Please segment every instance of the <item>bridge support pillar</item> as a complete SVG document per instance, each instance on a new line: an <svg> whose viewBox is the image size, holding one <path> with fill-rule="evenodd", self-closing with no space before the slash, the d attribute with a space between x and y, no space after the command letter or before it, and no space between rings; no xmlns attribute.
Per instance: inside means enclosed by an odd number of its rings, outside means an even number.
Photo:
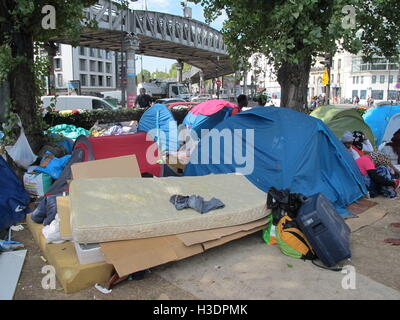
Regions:
<svg viewBox="0 0 400 320"><path fill-rule="evenodd" d="M200 71L199 75L200 79L200 93L203 94L205 93L205 88L204 73L203 71Z"/></svg>
<svg viewBox="0 0 400 320"><path fill-rule="evenodd" d="M139 50L140 41L137 35L133 33L128 33L125 38L126 58L127 56L126 66L127 86L128 108L135 108L135 102L137 95L136 69L135 55L137 50Z"/></svg>
<svg viewBox="0 0 400 320"><path fill-rule="evenodd" d="M177 60L177 62L178 62L176 66L177 74L177 82L182 83L183 81L183 62L181 60Z"/></svg>

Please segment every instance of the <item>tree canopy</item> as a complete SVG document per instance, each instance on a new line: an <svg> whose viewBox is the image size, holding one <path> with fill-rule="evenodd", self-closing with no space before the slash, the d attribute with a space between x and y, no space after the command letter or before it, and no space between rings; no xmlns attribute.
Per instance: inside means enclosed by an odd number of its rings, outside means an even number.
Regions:
<svg viewBox="0 0 400 320"><path fill-rule="evenodd" d="M400 41L400 2L396 0L243 0L194 0L191 2L200 3L205 9L205 14L208 21L214 20L225 10L228 18L223 25L222 32L230 54L237 66L255 53L259 52L264 54L277 72L279 82L282 88L282 98L285 102L285 106L299 109L301 104L305 103L308 77L310 66L316 57L328 53L332 54L341 49L347 50L352 53L358 53L361 49L366 57L371 57L375 55L389 57L397 55Z"/></svg>

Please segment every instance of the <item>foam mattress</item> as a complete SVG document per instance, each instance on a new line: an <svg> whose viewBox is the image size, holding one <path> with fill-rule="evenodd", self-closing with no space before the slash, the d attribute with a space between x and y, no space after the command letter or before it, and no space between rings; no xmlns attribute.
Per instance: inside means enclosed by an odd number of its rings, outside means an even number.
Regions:
<svg viewBox="0 0 400 320"><path fill-rule="evenodd" d="M243 176L231 174L196 177L140 178L122 178L75 180L70 184L71 227L74 240L80 243L94 243L155 237L237 225L257 220L266 216L266 194L254 186ZM206 200L216 197L224 203L226 207L201 214L190 208L179 211L168 201L173 194L188 195L195 194L201 196Z"/></svg>

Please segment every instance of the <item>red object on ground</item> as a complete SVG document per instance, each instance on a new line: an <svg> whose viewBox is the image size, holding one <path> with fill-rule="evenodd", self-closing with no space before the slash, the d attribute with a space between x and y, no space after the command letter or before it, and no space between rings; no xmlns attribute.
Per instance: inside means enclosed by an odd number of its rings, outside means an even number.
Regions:
<svg viewBox="0 0 400 320"><path fill-rule="evenodd" d="M400 239L394 239L388 238L390 239L385 239L384 242L387 243L397 246L400 245Z"/></svg>
<svg viewBox="0 0 400 320"><path fill-rule="evenodd" d="M88 138L91 144L93 151L95 161L96 160L106 159L134 154L136 156L141 173L149 173L155 176L160 177L163 169L159 163L153 164L148 161L145 155L151 146L152 150L156 150L150 154L158 158L158 150L154 141L151 137L144 132L134 134L118 135L111 136L91 137ZM84 161L88 161L88 147L83 143L79 143L74 147L85 150L85 157Z"/></svg>

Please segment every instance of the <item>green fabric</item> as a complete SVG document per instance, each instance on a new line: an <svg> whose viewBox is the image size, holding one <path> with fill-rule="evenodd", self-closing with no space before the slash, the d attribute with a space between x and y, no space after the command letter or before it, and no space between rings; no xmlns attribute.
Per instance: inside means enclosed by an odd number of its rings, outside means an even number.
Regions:
<svg viewBox="0 0 400 320"><path fill-rule="evenodd" d="M302 254L290 246L285 242L281 239L279 232L276 232L276 235L277 243L282 253L293 258L297 258L298 259L302 258Z"/></svg>
<svg viewBox="0 0 400 320"><path fill-rule="evenodd" d="M354 109L346 109L338 108L334 106L322 106L314 110L310 115L323 121L339 139L341 139L345 131L362 131L370 141L374 148L376 147L376 140L370 128L364 121L360 114Z"/></svg>
<svg viewBox="0 0 400 320"><path fill-rule="evenodd" d="M73 125L62 124L49 128L47 131L47 133L59 134L67 138L75 140L76 139L81 135L89 136L90 135L90 131L86 130L87 129L77 127Z"/></svg>

